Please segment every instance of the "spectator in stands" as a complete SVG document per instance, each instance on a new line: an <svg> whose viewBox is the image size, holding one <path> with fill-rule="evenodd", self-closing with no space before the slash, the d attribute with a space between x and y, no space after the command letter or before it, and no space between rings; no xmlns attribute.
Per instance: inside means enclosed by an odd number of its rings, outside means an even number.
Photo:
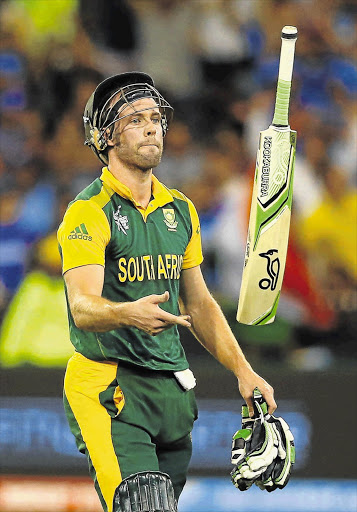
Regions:
<svg viewBox="0 0 357 512"><path fill-rule="evenodd" d="M25 0L8 0L2 3L1 10L2 20L11 30L21 42L21 44L28 57L32 59L38 59L39 55L46 53L50 41L55 41L61 43L67 43L73 40L76 30L76 15L77 0L55 1L44 2L41 0L33 0L29 1Z"/></svg>
<svg viewBox="0 0 357 512"><path fill-rule="evenodd" d="M330 154L331 163L334 165L341 166L347 172L349 183L356 187L357 183L357 175L356 171L357 153L357 98L347 94L340 88L338 92L338 97L337 101L340 103L343 114L344 123L343 125L331 142L329 154Z"/></svg>
<svg viewBox="0 0 357 512"><path fill-rule="evenodd" d="M57 127L54 135L48 143L45 149L47 162L55 176L56 182L60 185L64 185L71 184L73 192L76 193L92 181L97 172L98 165L95 157L83 144L82 123L81 121L85 104L92 91L96 87L98 78L98 73L91 70L84 70L79 72L74 83L74 95L73 102L70 109L64 115Z"/></svg>
<svg viewBox="0 0 357 512"><path fill-rule="evenodd" d="M170 188L179 188L184 184L200 177L201 172L203 155L202 146L193 141L188 125L183 121L179 120L175 120L171 126L165 139L165 152L159 167L154 171L159 180L164 182Z"/></svg>
<svg viewBox="0 0 357 512"><path fill-rule="evenodd" d="M16 185L21 191L23 195L19 212L18 223L25 231L33 233L39 237L45 236L49 231L55 227L54 223L57 216L57 209L58 205L56 185L44 162L40 160L33 160L24 165L13 169L12 174Z"/></svg>
<svg viewBox="0 0 357 512"><path fill-rule="evenodd" d="M64 367L74 351L69 339L66 305L61 274L61 262L59 254L56 234L52 233L38 243L35 253L35 269L26 275L10 304L3 323L0 339L0 366L11 367L26 364L48 367Z"/></svg>
<svg viewBox="0 0 357 512"><path fill-rule="evenodd" d="M137 68L136 60L137 56L138 38L138 23L135 11L129 1L125 0L106 0L104 10L102 0L79 0L79 16L83 27L94 46L94 50L93 54L97 69L101 71L104 75L111 75L120 72L130 71Z"/></svg>
<svg viewBox="0 0 357 512"><path fill-rule="evenodd" d="M311 137L305 137L304 142L303 152L298 151L296 157L294 179L294 207L297 214L301 217L305 217L311 214L321 200L322 194L321 174L323 174L326 165L328 148L326 142L323 137L316 133L309 136Z"/></svg>
<svg viewBox="0 0 357 512"><path fill-rule="evenodd" d="M36 238L36 233L25 229L18 220L21 204L23 198L19 189L14 187L0 191L0 281L4 286L10 296L14 293L24 277L25 270L28 260L29 249Z"/></svg>
<svg viewBox="0 0 357 512"><path fill-rule="evenodd" d="M195 48L201 67L204 83L214 87L225 88L233 86L237 73L240 72L240 82L243 78L242 72L252 66L252 54L244 23L254 9L254 3L242 5L241 3L230 0L223 0L214 2L200 2L195 5L195 22L192 27Z"/></svg>
<svg viewBox="0 0 357 512"><path fill-rule="evenodd" d="M154 76L158 87L177 100L185 100L200 90L201 84L195 57L192 52L191 34L194 2L182 2L178 0L148 0L144 2L134 2L138 18L139 28L138 67ZM177 113L177 104L175 108Z"/></svg>
<svg viewBox="0 0 357 512"><path fill-rule="evenodd" d="M333 167L327 169L324 177L324 194L320 203L316 208L300 225L300 242L308 251L316 275L325 288L329 288L331 279L337 274L343 276L352 286L357 284L357 232L356 228L357 210L357 192L355 188L349 187L347 175L341 168Z"/></svg>
<svg viewBox="0 0 357 512"><path fill-rule="evenodd" d="M0 32L0 70L1 78L0 107L2 112L21 111L27 106L26 81L28 77L27 59L23 51L15 34L1 25Z"/></svg>

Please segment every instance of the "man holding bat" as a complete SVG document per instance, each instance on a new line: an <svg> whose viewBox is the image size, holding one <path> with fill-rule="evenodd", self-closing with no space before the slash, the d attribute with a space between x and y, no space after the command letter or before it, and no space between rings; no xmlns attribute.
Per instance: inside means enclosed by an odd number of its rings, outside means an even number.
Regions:
<svg viewBox="0 0 357 512"><path fill-rule="evenodd" d="M266 401L270 415L276 408L272 387L251 368L217 304L207 289L200 268L202 258L199 221L195 208L189 199L176 190L169 190L154 177L153 170L160 162L165 134L172 116L172 108L155 88L151 77L143 73L134 72L113 76L100 83L86 105L84 116L86 142L105 165L100 176L70 203L58 232L66 291L71 340L76 350L67 367L64 389L65 408L69 423L80 451L86 454L93 479L104 510L108 512L147 511L173 512L177 510L177 501L185 483L191 452L191 432L197 411L193 388L196 384L179 339L177 325L190 329L202 345L237 377L240 392L253 414L253 390L258 387Z"/></svg>
<svg viewBox="0 0 357 512"><path fill-rule="evenodd" d="M177 501L184 486L191 453L191 433L197 410L194 394L195 381L179 339L178 325L189 328L201 344L237 377L240 392L246 403L242 411L242 428L233 437L232 461L235 465L231 475L233 483L241 490L246 490L254 483L269 491L286 486L294 459L293 438L284 420L271 416L276 408L272 387L251 368L218 305L209 293L201 273L202 256L199 219L193 203L178 190L169 190L153 176L153 170L160 162L163 149L163 140L172 116L172 108L157 90L151 77L143 73L132 72L113 76L100 83L88 101L84 114L86 142L104 164L101 176L78 195L69 205L58 233L66 291L71 340L76 350L67 367L64 386L64 401L67 417L79 450L87 456L91 475L105 512L177 512ZM266 275L260 279L261 289L279 290L279 248L270 247L260 255L266 262ZM259 185L269 195L269 184L264 177ZM271 149L269 137L274 137L268 133L263 150Z"/></svg>
<svg viewBox="0 0 357 512"><path fill-rule="evenodd" d="M237 316L237 320L248 325L264 325L274 321L281 290L287 252L291 211L293 178L296 142L296 132L292 131L288 123L288 114L295 45L297 37L297 28L292 26L284 26L281 36L282 41L276 101L272 125L260 134L249 224L245 258ZM283 488L287 485L295 458L294 438L286 422L282 419L270 415L260 389L255 389L254 394L254 420L250 417L246 406L242 406L242 428L233 435L231 462L235 465L231 475L234 485L242 491L247 490L254 483L263 490L272 491Z"/></svg>

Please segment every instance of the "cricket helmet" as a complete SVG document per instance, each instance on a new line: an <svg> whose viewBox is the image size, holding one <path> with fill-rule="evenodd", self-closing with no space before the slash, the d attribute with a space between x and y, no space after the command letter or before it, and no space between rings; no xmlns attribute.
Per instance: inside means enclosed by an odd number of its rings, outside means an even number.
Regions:
<svg viewBox="0 0 357 512"><path fill-rule="evenodd" d="M116 122L132 114L120 115L124 105L132 105L135 101L145 98L153 98L161 112L161 123L164 137L165 136L173 116L173 109L169 103L165 100L155 87L153 79L147 74L140 72L126 72L107 78L98 85L86 104L83 117L85 133L85 145L90 146L100 160L106 165L108 164L106 130L109 129L111 137ZM118 101L111 101L118 95ZM141 112L149 109L142 109L137 112Z"/></svg>

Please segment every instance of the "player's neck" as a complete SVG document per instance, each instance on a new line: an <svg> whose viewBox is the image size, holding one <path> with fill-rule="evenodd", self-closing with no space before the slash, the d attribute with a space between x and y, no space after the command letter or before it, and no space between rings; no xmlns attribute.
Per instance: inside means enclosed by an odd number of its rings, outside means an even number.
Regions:
<svg viewBox="0 0 357 512"><path fill-rule="evenodd" d="M135 167L131 168L128 168L124 166L113 166L109 164L108 168L115 178L129 188L135 201L141 205L142 207L146 209L151 199L152 185L152 169L144 171Z"/></svg>

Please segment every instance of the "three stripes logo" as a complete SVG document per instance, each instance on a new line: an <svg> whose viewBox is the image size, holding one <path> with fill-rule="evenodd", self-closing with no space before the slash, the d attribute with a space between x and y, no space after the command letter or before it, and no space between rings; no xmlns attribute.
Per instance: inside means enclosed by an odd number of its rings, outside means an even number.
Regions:
<svg viewBox="0 0 357 512"><path fill-rule="evenodd" d="M79 239L91 241L93 237L89 235L85 225L86 224L82 223L73 230L71 232L68 236L68 240Z"/></svg>

